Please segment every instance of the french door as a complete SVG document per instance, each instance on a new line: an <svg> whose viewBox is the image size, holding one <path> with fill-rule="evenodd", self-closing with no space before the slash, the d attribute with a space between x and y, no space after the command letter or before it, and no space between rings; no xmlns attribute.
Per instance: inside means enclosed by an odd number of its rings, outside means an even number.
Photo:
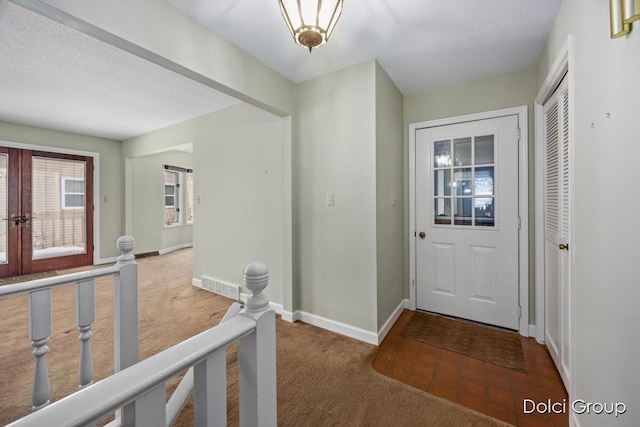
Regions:
<svg viewBox="0 0 640 427"><path fill-rule="evenodd" d="M93 258L93 159L88 157L12 148L0 147L0 277L12 276L92 264Z"/></svg>

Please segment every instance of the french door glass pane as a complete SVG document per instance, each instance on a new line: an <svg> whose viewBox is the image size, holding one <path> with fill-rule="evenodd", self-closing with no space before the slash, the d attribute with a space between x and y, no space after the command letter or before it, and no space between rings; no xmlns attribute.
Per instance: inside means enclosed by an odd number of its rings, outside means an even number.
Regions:
<svg viewBox="0 0 640 427"><path fill-rule="evenodd" d="M32 256L33 260L86 253L85 188L84 184L85 180L86 166L84 161L62 159L43 157L32 157L32 209L30 221L32 232L33 247Z"/></svg>
<svg viewBox="0 0 640 427"><path fill-rule="evenodd" d="M471 137L466 138L454 139L453 143L454 145L454 166L464 166L471 165L472 156L471 153Z"/></svg>
<svg viewBox="0 0 640 427"><path fill-rule="evenodd" d="M0 221L0 264L6 264L8 258L7 254L8 250L8 245L7 238L10 222L8 208L8 154L0 154L0 214L4 220Z"/></svg>
<svg viewBox="0 0 640 427"><path fill-rule="evenodd" d="M494 135L487 135L485 136L481 136L475 137L475 164L477 165L494 164Z"/></svg>

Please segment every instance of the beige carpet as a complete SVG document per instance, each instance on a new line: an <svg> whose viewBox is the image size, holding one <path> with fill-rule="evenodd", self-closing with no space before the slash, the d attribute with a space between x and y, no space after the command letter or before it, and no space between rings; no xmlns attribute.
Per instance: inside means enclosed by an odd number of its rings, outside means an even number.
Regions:
<svg viewBox="0 0 640 427"><path fill-rule="evenodd" d="M302 323L287 323L277 318L278 421L281 426L495 426L504 423L428 394L375 372L371 365L376 347ZM191 286L191 249L186 249L163 256L140 259L140 354L143 359L217 324L230 304L230 300ZM27 296L19 296L0 300L3 325L0 345L0 424L5 424L30 412L30 391L34 364L28 334ZM53 291L54 333L50 342L51 351L47 356L50 372L53 401L76 390L79 347L74 322L73 285ZM92 340L96 379L103 378L113 370L112 331L112 297L111 280L103 279L97 287L97 319ZM229 426L238 425L236 352L233 346L228 353L229 369ZM190 404L181 415L176 425L183 426L193 425ZM173 389L177 381L173 381L168 388Z"/></svg>
<svg viewBox="0 0 640 427"><path fill-rule="evenodd" d="M456 352L471 357L511 369L526 373L526 365L520 337L517 333L471 322L423 312L415 312L402 332L402 336Z"/></svg>

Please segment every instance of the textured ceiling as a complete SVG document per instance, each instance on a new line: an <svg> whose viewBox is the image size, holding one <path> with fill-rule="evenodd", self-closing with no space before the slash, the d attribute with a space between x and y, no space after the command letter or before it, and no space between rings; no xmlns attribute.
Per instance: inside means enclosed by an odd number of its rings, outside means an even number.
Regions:
<svg viewBox="0 0 640 427"><path fill-rule="evenodd" d="M157 0L170 2L180 10L289 79L298 83L376 58L404 94L418 93L435 88L532 67L536 63L562 0L345 0L344 11L328 44L310 53L294 43L283 20L277 0ZM0 0L0 120L122 140L230 106L238 101L207 87L7 1Z"/></svg>
<svg viewBox="0 0 640 427"><path fill-rule="evenodd" d="M218 110L234 104L238 101L191 80L74 30L11 3L0 2L0 120L120 140L126 139Z"/></svg>
<svg viewBox="0 0 640 427"><path fill-rule="evenodd" d="M296 83L301 82L372 59L376 58L404 94L418 93L435 88L528 68L536 65L561 1L560 0L345 0L343 12L328 43L311 53L294 43L281 14L277 0L168 0L173 5L216 33Z"/></svg>

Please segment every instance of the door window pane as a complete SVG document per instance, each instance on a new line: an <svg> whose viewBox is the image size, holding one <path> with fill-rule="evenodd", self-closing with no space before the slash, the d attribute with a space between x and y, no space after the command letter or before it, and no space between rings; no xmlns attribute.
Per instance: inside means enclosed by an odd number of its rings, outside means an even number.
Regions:
<svg viewBox="0 0 640 427"><path fill-rule="evenodd" d="M436 196L447 196L451 195L451 172L450 168L445 170L439 170L435 171L434 194Z"/></svg>
<svg viewBox="0 0 640 427"><path fill-rule="evenodd" d="M476 168L475 173L475 196L494 196L494 167L486 167L484 168Z"/></svg>
<svg viewBox="0 0 640 427"><path fill-rule="evenodd" d="M454 194L458 196L471 196L472 190L471 185L471 181L472 173L471 175L472 168L465 168L463 169L458 169L454 170L454 179L453 184L454 190Z"/></svg>
<svg viewBox="0 0 640 427"><path fill-rule="evenodd" d="M472 211L471 213L472 198L458 198L454 199L454 225L472 225Z"/></svg>
<svg viewBox="0 0 640 427"><path fill-rule="evenodd" d="M435 224L451 224L451 198L440 198L435 200L434 212L435 220Z"/></svg>
<svg viewBox="0 0 640 427"><path fill-rule="evenodd" d="M474 200L475 208L475 226L495 226L495 218L494 214L495 210L494 198L477 198Z"/></svg>
<svg viewBox="0 0 640 427"><path fill-rule="evenodd" d="M494 135L488 135L486 136L481 136L475 137L475 164L477 165L494 164Z"/></svg>
<svg viewBox="0 0 640 427"><path fill-rule="evenodd" d="M454 147L454 166L466 166L471 165L471 161L472 157L471 152L471 137L468 138L454 139L453 143Z"/></svg>
<svg viewBox="0 0 640 427"><path fill-rule="evenodd" d="M434 167L436 168L451 167L451 140L446 140L444 141L436 141L434 144Z"/></svg>
<svg viewBox="0 0 640 427"><path fill-rule="evenodd" d="M32 157L32 212L26 223L32 226L32 260L86 253L85 180L86 163L82 161L41 157Z"/></svg>

